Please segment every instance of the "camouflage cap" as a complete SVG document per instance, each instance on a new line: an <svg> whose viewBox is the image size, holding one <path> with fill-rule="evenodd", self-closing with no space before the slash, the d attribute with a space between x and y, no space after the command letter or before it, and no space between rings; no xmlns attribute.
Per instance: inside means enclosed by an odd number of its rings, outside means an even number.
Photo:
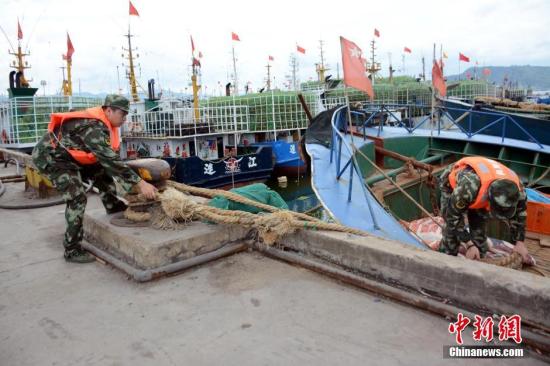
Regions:
<svg viewBox="0 0 550 366"><path fill-rule="evenodd" d="M491 183L488 191L491 210L498 219L509 219L513 217L516 211L517 204L519 200L520 194L518 186L513 181L506 179L498 179Z"/></svg>
<svg viewBox="0 0 550 366"><path fill-rule="evenodd" d="M126 112L127 114L129 111L129 100L123 96L114 94L109 94L111 95L107 95L104 102L103 107L110 107L117 108Z"/></svg>

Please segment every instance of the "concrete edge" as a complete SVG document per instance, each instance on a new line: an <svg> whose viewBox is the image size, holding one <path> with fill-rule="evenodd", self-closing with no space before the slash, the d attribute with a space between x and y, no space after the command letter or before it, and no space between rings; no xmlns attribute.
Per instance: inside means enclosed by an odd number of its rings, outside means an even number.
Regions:
<svg viewBox="0 0 550 366"><path fill-rule="evenodd" d="M518 313L528 322L550 328L550 281L546 278L527 273L483 263L471 261L431 251L424 251L396 242L372 236L363 237L342 233L306 231L301 230L293 234L285 236L279 243L291 249L343 267L347 269L359 272L387 282L400 284L415 290L420 290L470 308L485 310L494 313L511 315Z"/></svg>
<svg viewBox="0 0 550 366"><path fill-rule="evenodd" d="M84 242L81 245L96 256L112 265L130 276L134 280L138 282L147 282L173 273L177 273L196 266L203 264L246 250L249 246L244 242L228 243L222 247L214 251L167 265L152 269L143 270L132 266L115 257L106 251L102 250L90 243Z"/></svg>
<svg viewBox="0 0 550 366"><path fill-rule="evenodd" d="M122 232L111 230L109 220L99 219L93 215L96 211L85 214L84 225L84 235L87 240L100 250L141 270L150 270L187 260L191 258L218 250L227 244L238 241L245 237L247 232L239 227L230 227L226 229L221 226L213 229L210 225L194 221L192 225L199 227L198 234L185 239L187 251L181 251L182 247L176 248L173 244L182 241L176 238L165 240L160 247L151 248L147 243L145 238L141 238L126 235ZM162 231L158 231L161 236ZM163 255L154 255L160 253Z"/></svg>

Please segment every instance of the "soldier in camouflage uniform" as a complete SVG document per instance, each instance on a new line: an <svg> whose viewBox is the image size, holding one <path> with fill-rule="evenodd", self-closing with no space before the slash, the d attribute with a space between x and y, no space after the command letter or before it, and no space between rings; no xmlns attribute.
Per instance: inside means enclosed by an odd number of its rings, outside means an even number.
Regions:
<svg viewBox="0 0 550 366"><path fill-rule="evenodd" d="M48 132L37 144L32 152L33 161L39 172L48 178L63 195L66 205L65 217L67 225L63 243L65 248L64 256L67 261L71 262L86 263L96 259L81 247L83 232L82 223L87 200L83 181L92 180L95 187L99 190L101 199L107 213L119 212L126 208L125 204L117 198L114 177L125 191L129 191L135 186L148 198L154 198L156 188L143 180L125 164L121 160L117 152L113 150L110 140L110 128L99 120L75 118L66 120L56 132ZM116 95L108 95L102 107L104 113L113 128L120 127L125 121L129 106L129 102L126 98ZM82 165L71 155L70 150L78 150L91 153L95 156L97 163L89 165Z"/></svg>
<svg viewBox="0 0 550 366"><path fill-rule="evenodd" d="M505 179L498 179L491 182L488 189L488 197L490 204L490 210L469 208L476 200L482 184L481 180L472 167L467 166L456 172L456 187L452 188L449 177L454 165L451 165L444 170L439 179L441 194L441 214L445 222L445 226L443 230L443 238L440 245L440 251L452 255L457 255L460 243L466 243L467 249L466 256L471 259L478 259L485 256L488 249L486 230L487 226L487 220L491 217L507 221L511 236L511 241L515 246L515 250L521 254L525 262L528 254L524 243L525 235L527 201L524 189L519 189L515 182ZM465 227L465 218L467 214L469 231Z"/></svg>

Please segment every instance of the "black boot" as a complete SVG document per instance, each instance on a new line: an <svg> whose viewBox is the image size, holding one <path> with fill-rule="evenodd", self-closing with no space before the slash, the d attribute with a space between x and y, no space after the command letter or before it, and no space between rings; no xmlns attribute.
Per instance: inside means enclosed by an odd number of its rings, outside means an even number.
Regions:
<svg viewBox="0 0 550 366"><path fill-rule="evenodd" d="M73 249L67 249L65 250L64 257L67 262L78 263L90 263L95 261L96 259L92 254L83 249L79 246Z"/></svg>
<svg viewBox="0 0 550 366"><path fill-rule="evenodd" d="M126 210L128 206L123 202L121 200L117 200L117 201L113 206L111 209L106 209L107 213L108 214L112 214L125 211Z"/></svg>

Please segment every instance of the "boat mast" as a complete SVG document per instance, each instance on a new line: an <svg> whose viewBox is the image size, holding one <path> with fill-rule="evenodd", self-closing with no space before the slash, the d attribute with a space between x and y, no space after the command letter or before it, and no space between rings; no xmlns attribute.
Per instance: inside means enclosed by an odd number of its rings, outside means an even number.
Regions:
<svg viewBox="0 0 550 366"><path fill-rule="evenodd" d="M199 103L199 92L201 87L198 83L198 78L200 75L200 69L201 65L199 60L195 56L194 51L194 45L192 37L190 37L191 41L192 55L191 62L192 60L192 74L191 78L192 82L193 102L194 116L195 122L198 122L200 118Z"/></svg>
<svg viewBox="0 0 550 366"><path fill-rule="evenodd" d="M267 70L267 81L266 83L267 87L267 91L270 91L271 89L271 79L270 70L272 66L270 64L268 59L268 62L266 66Z"/></svg>
<svg viewBox="0 0 550 366"><path fill-rule="evenodd" d="M234 45L232 45L232 55L233 67L234 85L234 95L238 95L238 81L236 65L235 50Z"/></svg>
<svg viewBox="0 0 550 366"><path fill-rule="evenodd" d="M389 82L392 83L393 83L393 75L395 70L393 69L391 55L392 57L391 51L389 54L388 52L389 64Z"/></svg>
<svg viewBox="0 0 550 366"><path fill-rule="evenodd" d="M16 69L20 77L19 79L20 83L20 87L24 88L28 88L30 85L28 80L24 77L24 70L32 68L28 64L28 62L25 62L24 59L25 56L30 56L30 52L26 53L22 52L21 45L21 39L18 39L18 47L17 52L13 52L9 51L9 54L15 56L16 60L9 67Z"/></svg>
<svg viewBox="0 0 550 366"><path fill-rule="evenodd" d="M138 102L139 98L137 90L137 85L134 68L134 64L133 51L131 43L131 37L133 37L130 32L130 26L129 26L127 35L124 36L128 38L128 49L123 48L123 50L128 52L127 61L128 59L128 66L127 77L129 81L130 87L130 92L133 102ZM136 58L139 57L136 53Z"/></svg>
<svg viewBox="0 0 550 366"><path fill-rule="evenodd" d="M291 84L294 89L294 90L298 90L298 82L297 78L298 68L298 62L295 54L292 54L290 59L291 73L289 82L291 82Z"/></svg>
<svg viewBox="0 0 550 366"><path fill-rule="evenodd" d="M72 78L71 74L72 64L72 58L71 56L70 58L68 54L63 56L63 58L66 62L67 75L67 79L65 79L65 75L64 71L65 67L62 67L63 73L63 81L62 85L63 95L66 96L72 96Z"/></svg>
<svg viewBox="0 0 550 366"><path fill-rule="evenodd" d="M325 81L325 71L327 71L330 69L326 68L325 69L324 59L323 44L325 43L321 40L319 41L320 45L320 62L317 66L318 79L320 83L324 83Z"/></svg>
<svg viewBox="0 0 550 366"><path fill-rule="evenodd" d="M375 40L374 38L371 42L371 60L370 65L367 69L369 72L371 76L372 85L374 85L375 81L375 76L377 72L381 70L381 66L380 63L376 62L375 57L376 56L375 51L376 49L375 44Z"/></svg>
<svg viewBox="0 0 550 366"><path fill-rule="evenodd" d="M71 96L72 96L72 71L71 73L72 67L72 60L69 58L68 57L66 61L67 73L67 93L64 95Z"/></svg>

